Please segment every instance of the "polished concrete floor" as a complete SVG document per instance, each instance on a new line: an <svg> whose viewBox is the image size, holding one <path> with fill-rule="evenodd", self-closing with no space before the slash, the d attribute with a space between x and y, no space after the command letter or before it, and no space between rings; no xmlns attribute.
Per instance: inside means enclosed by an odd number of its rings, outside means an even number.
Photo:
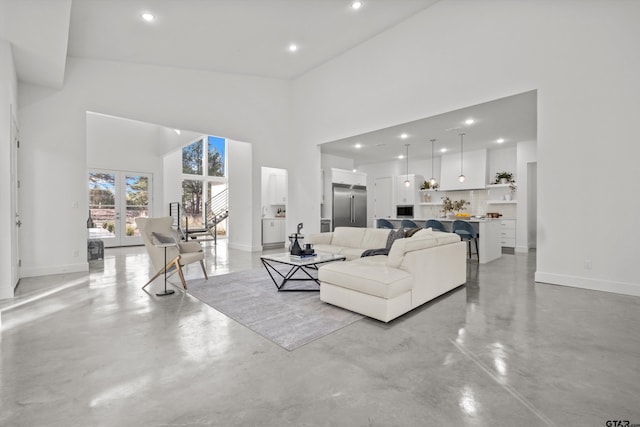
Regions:
<svg viewBox="0 0 640 427"><path fill-rule="evenodd" d="M366 318L290 353L185 293L157 298L162 281L140 290L151 271L144 248L107 249L105 261L91 261L91 273L22 279L16 300L0 305L2 323L0 377L0 426L605 426L608 420L627 420L640 425L640 298L534 283L535 254L508 254L488 265L468 264L468 284L388 324ZM229 250L223 240L217 249L207 245L207 270L213 275L259 267L259 255ZM201 277L198 265L188 267L187 277Z"/></svg>

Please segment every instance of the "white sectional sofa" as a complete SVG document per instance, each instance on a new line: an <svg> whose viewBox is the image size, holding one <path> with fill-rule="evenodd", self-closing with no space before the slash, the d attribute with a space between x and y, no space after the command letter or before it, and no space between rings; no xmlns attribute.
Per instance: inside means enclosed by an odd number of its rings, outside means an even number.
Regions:
<svg viewBox="0 0 640 427"><path fill-rule="evenodd" d="M388 240L390 230L386 229L365 228L351 227L336 227L334 232L321 233L309 235L305 243L311 243L316 252L321 252L339 254L344 256L349 260L360 258L364 250L385 248Z"/></svg>
<svg viewBox="0 0 640 427"><path fill-rule="evenodd" d="M321 266L318 271L318 277L320 281L320 300L382 321L387 322L461 285L466 282L466 247L457 234L437 232L425 228L409 238L398 239L392 245L388 256L382 255L360 258L353 258L345 262L334 262ZM316 251L323 251L322 245L315 245Z"/></svg>

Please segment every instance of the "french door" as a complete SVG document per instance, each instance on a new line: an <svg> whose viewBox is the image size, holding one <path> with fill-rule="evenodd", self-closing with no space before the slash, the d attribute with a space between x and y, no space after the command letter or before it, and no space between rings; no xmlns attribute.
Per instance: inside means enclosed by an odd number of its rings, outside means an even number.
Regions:
<svg viewBox="0 0 640 427"><path fill-rule="evenodd" d="M90 239L102 239L106 247L141 245L143 242L135 222L135 217L147 217L151 215L152 175L144 173L106 170L90 170L88 174L89 202L89 216L87 220L87 225Z"/></svg>

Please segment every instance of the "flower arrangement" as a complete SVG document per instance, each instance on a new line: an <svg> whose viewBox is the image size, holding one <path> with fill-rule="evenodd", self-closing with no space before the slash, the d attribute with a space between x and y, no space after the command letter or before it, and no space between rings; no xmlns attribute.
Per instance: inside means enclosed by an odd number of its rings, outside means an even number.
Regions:
<svg viewBox="0 0 640 427"><path fill-rule="evenodd" d="M449 212L458 211L462 210L466 206L470 205L470 202L463 200L465 199L459 200L451 200L448 196L443 198L443 210L446 215Z"/></svg>

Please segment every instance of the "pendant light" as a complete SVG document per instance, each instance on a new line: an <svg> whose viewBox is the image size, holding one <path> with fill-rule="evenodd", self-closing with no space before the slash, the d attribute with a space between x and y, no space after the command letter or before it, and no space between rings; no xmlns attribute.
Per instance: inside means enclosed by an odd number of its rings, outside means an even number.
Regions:
<svg viewBox="0 0 640 427"><path fill-rule="evenodd" d="M431 139L432 150L431 150L432 176L430 179L430 185L432 188L436 185L437 181L435 177L434 168L434 144L436 140L437 139Z"/></svg>
<svg viewBox="0 0 640 427"><path fill-rule="evenodd" d="M405 186L408 187L410 186L409 175L408 169L409 159L409 154L408 156L409 149L409 145L411 144L405 144L406 148L406 175Z"/></svg>
<svg viewBox="0 0 640 427"><path fill-rule="evenodd" d="M463 173L463 138L465 134L466 133L460 133L461 147L461 172L459 178L458 178L460 183L461 183L465 182L465 178L466 179Z"/></svg>

